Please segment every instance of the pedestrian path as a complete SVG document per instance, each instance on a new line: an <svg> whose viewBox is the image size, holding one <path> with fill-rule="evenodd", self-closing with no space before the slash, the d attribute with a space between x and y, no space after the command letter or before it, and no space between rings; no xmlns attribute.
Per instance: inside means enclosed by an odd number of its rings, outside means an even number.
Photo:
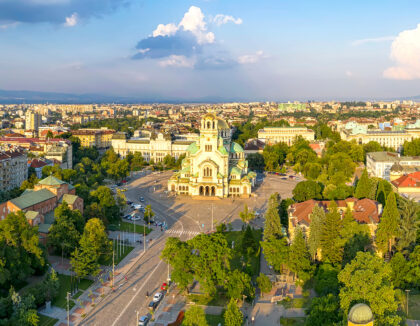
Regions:
<svg viewBox="0 0 420 326"><path fill-rule="evenodd" d="M175 230L169 229L171 230L166 230L165 233L171 234L182 235L186 235L195 236L199 234L200 234L200 232L194 231L189 231Z"/></svg>

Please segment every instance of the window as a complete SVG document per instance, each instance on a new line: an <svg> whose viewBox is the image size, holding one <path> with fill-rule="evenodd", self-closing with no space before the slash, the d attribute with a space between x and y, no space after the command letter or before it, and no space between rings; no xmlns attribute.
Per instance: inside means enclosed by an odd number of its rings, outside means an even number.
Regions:
<svg viewBox="0 0 420 326"><path fill-rule="evenodd" d="M207 129L210 129L211 127L211 123L209 120L207 123Z"/></svg>
<svg viewBox="0 0 420 326"><path fill-rule="evenodd" d="M211 177L212 175L212 169L209 167L205 167L203 171L204 178L205 177Z"/></svg>
<svg viewBox="0 0 420 326"><path fill-rule="evenodd" d="M212 152L212 145L205 145L205 151L208 152Z"/></svg>

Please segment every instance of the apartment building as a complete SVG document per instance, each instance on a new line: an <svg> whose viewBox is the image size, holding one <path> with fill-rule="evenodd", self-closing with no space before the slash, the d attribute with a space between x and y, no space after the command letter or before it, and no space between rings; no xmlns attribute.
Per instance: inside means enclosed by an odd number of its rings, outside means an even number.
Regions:
<svg viewBox="0 0 420 326"><path fill-rule="evenodd" d="M366 154L366 167L369 175L382 178L392 182L391 177L393 167L420 167L420 156L402 156L398 153L390 152L371 152Z"/></svg>
<svg viewBox="0 0 420 326"><path fill-rule="evenodd" d="M294 143L295 138L300 136L309 141L313 141L315 137L314 131L305 127L266 127L258 131L258 139L263 141L267 144L270 145L281 142L285 143L290 146Z"/></svg>
<svg viewBox="0 0 420 326"><path fill-rule="evenodd" d="M39 114L35 112L28 110L25 115L25 129L28 130L38 131L38 130L42 123L42 116Z"/></svg>
<svg viewBox="0 0 420 326"><path fill-rule="evenodd" d="M99 149L106 149L110 147L112 143L112 137L115 133L115 130L110 129L106 128L99 129L81 129L72 131L72 135L80 140L82 147L95 147Z"/></svg>
<svg viewBox="0 0 420 326"><path fill-rule="evenodd" d="M15 188L20 186L24 180L28 179L27 155L26 151L20 148L12 148L8 150L0 150L0 191L7 191Z"/></svg>

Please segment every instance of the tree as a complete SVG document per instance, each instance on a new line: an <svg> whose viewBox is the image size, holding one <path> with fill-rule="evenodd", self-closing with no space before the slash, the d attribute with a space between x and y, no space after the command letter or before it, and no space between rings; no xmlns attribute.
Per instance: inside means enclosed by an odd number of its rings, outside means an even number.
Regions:
<svg viewBox="0 0 420 326"><path fill-rule="evenodd" d="M267 210L265 214L264 233L264 240L271 237L280 238L283 236L282 231L282 227L280 218L279 213L279 196L276 192L270 196L268 202L268 206Z"/></svg>
<svg viewBox="0 0 420 326"><path fill-rule="evenodd" d="M404 289L409 285L410 281L410 266L409 264L402 253L398 252L391 258L390 263L390 264L392 271L392 277L391 277L394 285L399 288Z"/></svg>
<svg viewBox="0 0 420 326"><path fill-rule="evenodd" d="M247 158L249 164L249 168L254 171L263 171L265 166L264 157L262 154L258 153L252 153L248 155Z"/></svg>
<svg viewBox="0 0 420 326"><path fill-rule="evenodd" d="M341 218L339 212L338 212L336 203L332 202L329 207L329 211L326 215L324 226L322 231L321 240L322 260L329 263L336 264L341 263L342 259L343 251L343 245L340 236L341 222Z"/></svg>
<svg viewBox="0 0 420 326"><path fill-rule="evenodd" d="M311 256L313 260L316 260L318 250L321 249L321 239L325 221L326 218L324 210L319 206L315 205L312 211L311 218L310 228L310 232L308 240L308 245Z"/></svg>
<svg viewBox="0 0 420 326"><path fill-rule="evenodd" d="M414 139L410 142L408 141L404 142L403 147L403 155L408 156L419 156L420 154L420 139Z"/></svg>
<svg viewBox="0 0 420 326"><path fill-rule="evenodd" d="M370 307L375 317L378 321L387 325L399 325L394 321L400 321L399 317L395 315L398 308L398 303L396 299L396 295L391 278L392 272L391 267L387 264L379 257L371 253L358 252L356 258L350 263L345 266L343 270L339 273L338 278L343 285L340 290L340 305L346 315L349 309L354 303L361 302L367 303Z"/></svg>
<svg viewBox="0 0 420 326"><path fill-rule="evenodd" d="M239 213L240 217L243 222L244 223L248 224L249 222L255 218L255 213L253 211L249 211L248 206L246 203L244 206L244 211L243 211Z"/></svg>
<svg viewBox="0 0 420 326"><path fill-rule="evenodd" d="M407 253L416 241L417 233L419 229L420 223L419 215L420 211L420 205L411 200L406 200L403 202L403 206L401 210L401 219L398 227L398 231L396 247L399 252Z"/></svg>
<svg viewBox="0 0 420 326"><path fill-rule="evenodd" d="M239 308L238 307L236 301L233 299L231 299L224 314L224 321L225 326L242 326L243 322L243 315Z"/></svg>
<svg viewBox="0 0 420 326"><path fill-rule="evenodd" d="M362 173L361 177L357 184L355 192L355 197L360 199L363 198L369 198L371 191L371 181L368 176L367 170L365 168Z"/></svg>
<svg viewBox="0 0 420 326"><path fill-rule="evenodd" d="M183 322L183 325L188 326L208 326L208 325L203 308L194 305L192 306L191 306L186 310Z"/></svg>
<svg viewBox="0 0 420 326"><path fill-rule="evenodd" d="M48 244L53 247L56 251L61 250L62 256L68 256L77 247L84 225L84 220L79 210L72 211L64 201L62 204L58 206L55 210L55 220L51 227L49 231L48 238Z"/></svg>
<svg viewBox="0 0 420 326"><path fill-rule="evenodd" d="M106 171L109 176L116 181L118 181L128 176L129 174L129 163L125 160L119 160L114 163L109 163L109 167Z"/></svg>
<svg viewBox="0 0 420 326"><path fill-rule="evenodd" d="M386 200L386 195L385 191L384 184L383 182L378 182L378 186L376 196L376 201L377 201L383 205L381 206L385 206Z"/></svg>
<svg viewBox="0 0 420 326"><path fill-rule="evenodd" d="M15 213L9 213L5 219L0 221L0 284L2 289L6 290L10 288L10 285L17 285L25 280L28 276L32 275L36 272L40 273L44 271L46 266L45 262L46 260L45 253L41 247L39 241L39 235L36 227L32 227L28 222L23 211Z"/></svg>
<svg viewBox="0 0 420 326"><path fill-rule="evenodd" d="M226 286L227 294L229 298L237 300L242 299L242 296L245 295L251 299L254 297L254 289L251 283L251 277L247 274L236 269L228 275Z"/></svg>
<svg viewBox="0 0 420 326"><path fill-rule="evenodd" d="M265 274L261 273L260 274L257 278L257 283L262 293L268 293L270 292L272 288L272 284L270 280Z"/></svg>
<svg viewBox="0 0 420 326"><path fill-rule="evenodd" d="M248 225L243 233L241 239L241 243L242 251L245 255L255 253L258 249L258 243L254 237L252 228Z"/></svg>
<svg viewBox="0 0 420 326"><path fill-rule="evenodd" d="M261 246L263 250L264 256L269 265L273 266L274 270L281 272L283 269L284 265L286 265L288 261L289 249L286 237L279 238L273 237L263 239L265 240L261 242Z"/></svg>
<svg viewBox="0 0 420 326"><path fill-rule="evenodd" d="M144 220L146 223L150 223L150 221L153 217L155 214L152 210L152 209L150 204L146 206L144 214Z"/></svg>
<svg viewBox="0 0 420 326"><path fill-rule="evenodd" d="M119 219L119 208L112 192L108 187L104 186L99 186L97 189L91 192L91 202L97 202L102 209L105 215L107 221L111 222ZM95 217L101 217L100 215Z"/></svg>
<svg viewBox="0 0 420 326"><path fill-rule="evenodd" d="M138 171L142 169L146 164L146 162L143 157L141 152L135 152L131 161L131 165L130 167L131 171Z"/></svg>
<svg viewBox="0 0 420 326"><path fill-rule="evenodd" d="M396 200L394 192L391 192L388 196L376 234L376 243L379 249L384 253L386 252L391 253L393 243L396 236L398 236L398 226L400 218L400 215L396 204Z"/></svg>
<svg viewBox="0 0 420 326"><path fill-rule="evenodd" d="M338 295L339 291L339 284L338 279L339 267L335 267L328 263L323 263L319 265L314 279L315 280L315 284L314 288L319 296L324 296L329 294Z"/></svg>
<svg viewBox="0 0 420 326"><path fill-rule="evenodd" d="M306 311L307 318L304 325L313 326L334 326L343 319L338 298L332 294L328 294L328 295L320 297L313 298L311 302L310 306Z"/></svg>
<svg viewBox="0 0 420 326"><path fill-rule="evenodd" d="M311 262L310 254L306 245L304 236L301 229L297 227L294 232L294 236L289 252L288 266L292 272L296 274L301 282L305 282L310 279L314 270Z"/></svg>
<svg viewBox="0 0 420 326"><path fill-rule="evenodd" d="M302 181L297 184L293 190L293 196L296 201L300 202L305 201L311 199L321 199L322 197L321 192L322 194L322 188L321 184L315 181L310 180L308 181Z"/></svg>
<svg viewBox="0 0 420 326"><path fill-rule="evenodd" d="M38 326L39 318L36 309L35 310L34 298L31 294L24 297L21 297L18 293L14 291L13 287L11 287L9 295L13 305L13 312L10 318L10 325L27 326Z"/></svg>
<svg viewBox="0 0 420 326"><path fill-rule="evenodd" d="M194 270L192 270L192 266L191 247L187 243L182 241L178 238L169 237L167 240L164 248L161 254L161 258L172 266L171 280L176 283L178 287L182 290L188 290L188 286L193 282L194 278Z"/></svg>

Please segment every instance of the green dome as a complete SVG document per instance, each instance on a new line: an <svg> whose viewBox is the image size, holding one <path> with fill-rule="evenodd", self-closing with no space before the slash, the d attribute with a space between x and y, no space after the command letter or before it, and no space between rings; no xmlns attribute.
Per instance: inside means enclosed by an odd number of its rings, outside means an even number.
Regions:
<svg viewBox="0 0 420 326"><path fill-rule="evenodd" d="M223 155L228 155L228 151L226 150L225 146L220 146L218 149L219 152Z"/></svg>
<svg viewBox="0 0 420 326"><path fill-rule="evenodd" d="M234 142L232 142L231 147L231 153L239 153L243 152L243 150L242 146L241 146L238 144Z"/></svg>
<svg viewBox="0 0 420 326"><path fill-rule="evenodd" d="M371 322L373 319L373 315L372 311L369 306L363 303L359 303L359 304L354 305L351 309L348 316L348 320L356 324L365 324Z"/></svg>
<svg viewBox="0 0 420 326"><path fill-rule="evenodd" d="M188 146L187 151L191 153L192 154L193 154L197 153L199 149L196 142L192 143Z"/></svg>
<svg viewBox="0 0 420 326"><path fill-rule="evenodd" d="M230 174L241 175L242 173L241 169L240 169L237 167L233 167L232 169L231 167Z"/></svg>

